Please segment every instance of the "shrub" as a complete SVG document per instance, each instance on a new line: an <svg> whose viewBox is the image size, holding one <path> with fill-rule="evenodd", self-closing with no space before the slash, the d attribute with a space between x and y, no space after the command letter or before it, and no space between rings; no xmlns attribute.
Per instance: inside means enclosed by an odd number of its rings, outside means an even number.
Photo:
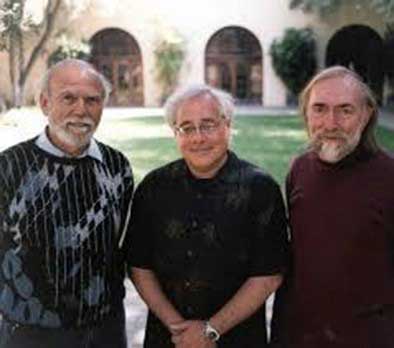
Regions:
<svg viewBox="0 0 394 348"><path fill-rule="evenodd" d="M177 84L179 74L184 58L183 42L177 41L172 42L168 40L163 39L157 46L154 52L155 56L156 69L157 73L156 77L162 88L162 93L161 98L162 102L172 93L175 88Z"/></svg>
<svg viewBox="0 0 394 348"><path fill-rule="evenodd" d="M317 64L316 61L316 48L315 39L312 30L308 28L299 29L290 28L285 31L283 38L274 40L271 46L270 51L272 58L274 70L290 92L292 97L296 97L300 92L306 83L315 73Z"/></svg>

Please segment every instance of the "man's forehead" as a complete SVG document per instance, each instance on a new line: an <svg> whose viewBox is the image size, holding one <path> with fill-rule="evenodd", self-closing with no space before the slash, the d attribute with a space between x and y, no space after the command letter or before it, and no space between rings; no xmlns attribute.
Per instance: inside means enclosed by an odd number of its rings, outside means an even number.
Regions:
<svg viewBox="0 0 394 348"><path fill-rule="evenodd" d="M340 77L334 77L322 80L317 82L311 89L309 103L313 103L326 100L328 101L337 102L340 104L350 102L361 102L363 93L362 92L359 82L350 76L342 76Z"/></svg>
<svg viewBox="0 0 394 348"><path fill-rule="evenodd" d="M179 114L182 114L184 110L186 111L192 109L197 108L201 114L209 114L214 116L218 113L220 113L220 109L219 105L217 101L214 97L209 94L205 93L191 97L185 100L180 104L179 109Z"/></svg>
<svg viewBox="0 0 394 348"><path fill-rule="evenodd" d="M58 69L53 72L51 77L49 81L49 85L69 86L87 84L95 87L101 89L103 88L102 84L100 80L95 73L95 72L90 69L70 65Z"/></svg>

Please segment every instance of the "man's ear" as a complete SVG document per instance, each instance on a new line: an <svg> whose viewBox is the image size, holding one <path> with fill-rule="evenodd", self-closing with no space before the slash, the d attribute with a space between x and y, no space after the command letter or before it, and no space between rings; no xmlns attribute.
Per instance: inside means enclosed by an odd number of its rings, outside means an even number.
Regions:
<svg viewBox="0 0 394 348"><path fill-rule="evenodd" d="M41 93L39 98L39 102L41 109L44 114L44 115L48 116L49 110L49 99L47 93Z"/></svg>

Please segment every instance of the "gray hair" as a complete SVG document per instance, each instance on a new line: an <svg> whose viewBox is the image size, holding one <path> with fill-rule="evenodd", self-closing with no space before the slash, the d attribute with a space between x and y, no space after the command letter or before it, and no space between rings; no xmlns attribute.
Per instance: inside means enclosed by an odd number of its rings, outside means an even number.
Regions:
<svg viewBox="0 0 394 348"><path fill-rule="evenodd" d="M100 73L97 71L93 65L83 60L70 58L62 60L50 67L46 72L41 80L36 96L36 100L37 104L41 95L46 94L50 95L50 82L53 76L56 72L61 70L66 67L73 66L79 68L80 70L89 74L96 80L99 82L102 88L102 95L104 106L107 102L112 89L110 82Z"/></svg>
<svg viewBox="0 0 394 348"><path fill-rule="evenodd" d="M177 113L181 105L186 101L198 96L203 95L210 95L216 101L218 106L218 110L221 116L232 121L235 107L233 97L228 93L213 87L207 85L201 84L203 85L197 85L189 86L185 88L178 90L169 97L166 102L164 106L165 110L165 118L170 127L172 128L175 126Z"/></svg>
<svg viewBox="0 0 394 348"><path fill-rule="evenodd" d="M371 116L367 124L362 133L361 142L369 151L376 152L379 148L376 140L375 131L379 111L377 102L373 92L358 73L342 66L333 66L323 70L312 78L300 94L299 101L299 106L301 114L304 119L306 125L307 123L307 107L309 102L311 91L316 84L321 81L333 78L350 78L356 83L360 90L363 99L365 103L371 110Z"/></svg>

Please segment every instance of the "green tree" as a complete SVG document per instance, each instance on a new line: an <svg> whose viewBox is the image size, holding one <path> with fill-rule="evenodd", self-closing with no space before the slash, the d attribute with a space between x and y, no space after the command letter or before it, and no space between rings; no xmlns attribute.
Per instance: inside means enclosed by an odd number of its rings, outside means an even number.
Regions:
<svg viewBox="0 0 394 348"><path fill-rule="evenodd" d="M67 58L71 58L80 59L88 61L91 56L91 48L89 42L85 40L78 40L72 37L68 36L64 34L59 37L57 49L51 54L48 60L48 65L50 66L62 60Z"/></svg>
<svg viewBox="0 0 394 348"><path fill-rule="evenodd" d="M302 29L298 29L290 28L285 31L283 38L274 40L271 46L270 51L272 58L274 70L286 86L293 98L297 96L304 86L307 81L312 77L316 70L316 48L315 39L312 30L308 28Z"/></svg>
<svg viewBox="0 0 394 348"><path fill-rule="evenodd" d="M324 14L328 12L337 10L340 6L346 3L352 3L352 5L356 7L365 6L375 11L387 22L392 22L394 14L394 0L290 0L289 4L291 9L300 8L307 12L316 12L322 14Z"/></svg>
<svg viewBox="0 0 394 348"><path fill-rule="evenodd" d="M154 52L156 69L156 77L159 83L162 87L162 93L161 98L163 102L174 90L177 84L180 70L183 64L184 56L183 40L175 32L171 31L168 33L162 33L162 36L159 41Z"/></svg>
<svg viewBox="0 0 394 348"><path fill-rule="evenodd" d="M65 29L69 23L68 20L74 14L76 9L81 10L80 3L84 1L73 0L69 1L63 0L49 0L40 2L28 0L2 0L0 7L0 49L8 51L8 61L9 75L12 88L12 99L10 102L11 106L20 107L23 102L25 84L30 73L35 63L46 47L49 41L57 32ZM60 22L59 18L61 13L62 17ZM87 7L88 2L85 2Z"/></svg>

